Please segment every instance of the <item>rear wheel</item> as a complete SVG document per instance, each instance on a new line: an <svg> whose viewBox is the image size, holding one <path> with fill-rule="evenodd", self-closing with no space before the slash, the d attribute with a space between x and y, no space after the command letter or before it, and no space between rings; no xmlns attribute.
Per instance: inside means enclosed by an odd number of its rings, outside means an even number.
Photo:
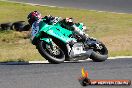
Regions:
<svg viewBox="0 0 132 88"><path fill-rule="evenodd" d="M14 22L11 27L12 30L19 31L23 31L23 29L25 25L25 21L16 21L18 22Z"/></svg>
<svg viewBox="0 0 132 88"><path fill-rule="evenodd" d="M103 43L100 42L98 45L95 45L99 47L97 49L97 47L93 49L93 51L90 57L94 62L101 62L107 60L108 56L108 51L106 47Z"/></svg>
<svg viewBox="0 0 132 88"><path fill-rule="evenodd" d="M54 42L53 45L48 44L45 42L40 40L39 42L38 40L38 44L37 47L40 54L47 60L51 63L56 64L63 62L64 62L65 58L65 54L63 52L59 47L60 46L57 46Z"/></svg>
<svg viewBox="0 0 132 88"><path fill-rule="evenodd" d="M8 22L10 23L2 23L1 25L1 29L4 30L10 30L12 23Z"/></svg>
<svg viewBox="0 0 132 88"><path fill-rule="evenodd" d="M24 26L22 31L29 31L31 27L28 23L27 25Z"/></svg>

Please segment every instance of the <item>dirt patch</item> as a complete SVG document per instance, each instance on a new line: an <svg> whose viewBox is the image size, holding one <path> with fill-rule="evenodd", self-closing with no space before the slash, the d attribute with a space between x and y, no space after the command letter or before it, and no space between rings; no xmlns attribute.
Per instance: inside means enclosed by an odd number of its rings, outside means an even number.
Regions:
<svg viewBox="0 0 132 88"><path fill-rule="evenodd" d="M108 48L109 51L117 51L128 50L132 50L131 48L132 46L132 36L130 35L125 35L121 36L121 35L112 36L113 35L101 38L101 40L105 43Z"/></svg>

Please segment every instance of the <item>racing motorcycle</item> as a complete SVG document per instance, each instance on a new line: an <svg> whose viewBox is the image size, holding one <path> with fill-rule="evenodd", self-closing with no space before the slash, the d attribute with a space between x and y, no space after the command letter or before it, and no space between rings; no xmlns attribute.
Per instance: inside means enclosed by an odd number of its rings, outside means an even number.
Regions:
<svg viewBox="0 0 132 88"><path fill-rule="evenodd" d="M38 23L39 22L35 22L32 26L31 40L33 45L35 45L41 55L47 60L51 63L55 63L56 64L61 63L65 61L72 61L85 60L89 58L93 60L95 62L100 62L105 61L108 57L108 51L105 45L101 42L95 39L91 38L90 37L88 42L84 41L83 40L79 35L72 31L64 28L62 27L61 26L59 22L59 18L56 17L52 23L53 24L47 24L45 21L45 19L43 19ZM79 30L84 31L86 28L83 23L77 23L75 24L78 29Z"/></svg>

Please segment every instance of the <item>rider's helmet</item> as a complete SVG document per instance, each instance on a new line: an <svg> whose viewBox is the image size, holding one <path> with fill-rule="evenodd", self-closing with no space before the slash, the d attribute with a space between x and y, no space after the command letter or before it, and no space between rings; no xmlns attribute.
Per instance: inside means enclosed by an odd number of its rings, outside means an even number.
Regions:
<svg viewBox="0 0 132 88"><path fill-rule="evenodd" d="M36 21L42 18L41 13L38 12L38 11L34 11L30 13L29 14L27 17L29 24L31 25Z"/></svg>
<svg viewBox="0 0 132 88"><path fill-rule="evenodd" d="M64 20L66 25L68 26L72 26L74 24L73 19L74 18L65 18L65 20Z"/></svg>

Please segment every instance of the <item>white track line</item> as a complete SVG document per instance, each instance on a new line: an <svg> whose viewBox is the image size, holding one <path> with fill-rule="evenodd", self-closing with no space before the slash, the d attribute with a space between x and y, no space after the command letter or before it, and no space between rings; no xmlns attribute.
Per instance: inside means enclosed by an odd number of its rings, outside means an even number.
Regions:
<svg viewBox="0 0 132 88"><path fill-rule="evenodd" d="M52 7L63 8L67 8L65 7L57 6L45 5L40 4L28 3L15 1L2 0L0 0L0 1L4 1L13 3L17 3L26 4L34 6L43 6ZM90 10L86 9L89 11L95 11L100 13L105 12L109 13L122 14L131 14L129 13L125 13L115 12L103 11L94 10Z"/></svg>
<svg viewBox="0 0 132 88"><path fill-rule="evenodd" d="M46 64L50 63L46 60L42 61L35 61L21 62L10 62L0 63L0 64L4 64L5 66L5 64L12 65L21 65L34 64ZM90 59L86 59L88 60L84 60L74 61L64 61L64 63L76 63L80 62L93 61ZM132 56L117 56L115 57L110 57L107 59L115 59L128 58L132 58Z"/></svg>
<svg viewBox="0 0 132 88"><path fill-rule="evenodd" d="M132 58L132 56L116 56L114 57L110 57L107 59L116 59L127 58Z"/></svg>
<svg viewBox="0 0 132 88"><path fill-rule="evenodd" d="M38 64L49 63L47 60L45 61L29 61L30 64ZM115 59L128 58L132 58L132 56L117 56L115 57L110 57L107 59ZM91 59L86 59L88 60L84 60L74 61L64 61L65 63L70 62L79 62L92 61Z"/></svg>

